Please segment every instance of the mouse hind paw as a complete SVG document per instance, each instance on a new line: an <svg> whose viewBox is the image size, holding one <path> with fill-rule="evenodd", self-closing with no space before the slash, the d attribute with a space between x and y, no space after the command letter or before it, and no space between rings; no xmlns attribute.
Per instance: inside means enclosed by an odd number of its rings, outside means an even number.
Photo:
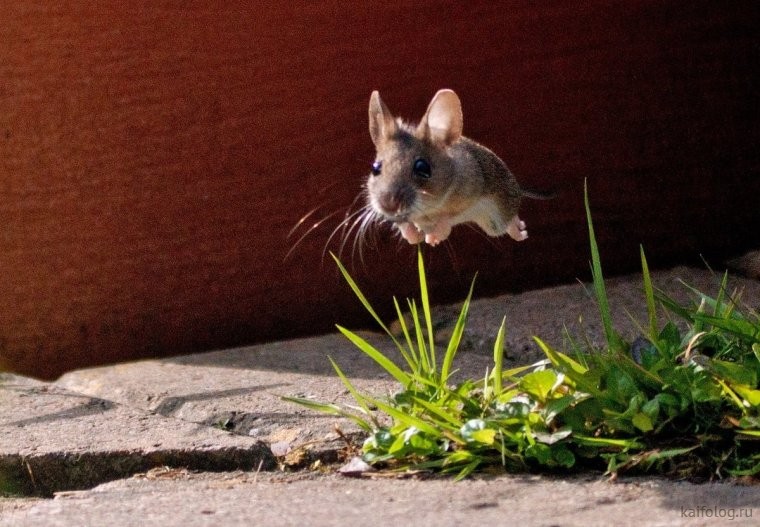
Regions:
<svg viewBox="0 0 760 527"><path fill-rule="evenodd" d="M525 241L528 237L527 227L525 222L519 219L519 218L516 214L509 222L507 226L507 232L514 240L519 241Z"/></svg>

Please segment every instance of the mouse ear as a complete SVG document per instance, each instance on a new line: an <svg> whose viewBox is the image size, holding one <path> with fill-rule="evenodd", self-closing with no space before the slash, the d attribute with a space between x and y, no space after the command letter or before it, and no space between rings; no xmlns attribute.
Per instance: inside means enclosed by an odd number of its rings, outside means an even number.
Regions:
<svg viewBox="0 0 760 527"><path fill-rule="evenodd" d="M381 99L378 91L373 91L369 103L369 131L373 142L378 149L384 137L388 137L396 132L396 123L390 111Z"/></svg>
<svg viewBox="0 0 760 527"><path fill-rule="evenodd" d="M418 132L434 141L449 145L458 140L462 136L463 120L460 100L454 91L449 89L442 89L437 92L431 101L426 112L418 126Z"/></svg>

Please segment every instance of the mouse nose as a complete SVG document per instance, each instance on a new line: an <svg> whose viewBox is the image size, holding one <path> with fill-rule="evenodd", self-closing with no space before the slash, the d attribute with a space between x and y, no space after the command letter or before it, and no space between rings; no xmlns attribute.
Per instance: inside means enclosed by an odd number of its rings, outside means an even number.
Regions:
<svg viewBox="0 0 760 527"><path fill-rule="evenodd" d="M403 215L406 209L412 206L415 201L415 189L407 185L397 185L399 184L380 190L376 189L375 193L377 206L380 210L379 211L389 216L399 216Z"/></svg>
<svg viewBox="0 0 760 527"><path fill-rule="evenodd" d="M401 200L399 194L395 192L386 192L378 197L378 203L382 209L386 212L396 214L394 213L398 213L401 208Z"/></svg>

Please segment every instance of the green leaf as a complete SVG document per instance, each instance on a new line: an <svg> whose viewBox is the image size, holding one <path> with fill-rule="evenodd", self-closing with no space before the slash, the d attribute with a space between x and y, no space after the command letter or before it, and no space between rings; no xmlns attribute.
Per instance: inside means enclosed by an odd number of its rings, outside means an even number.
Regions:
<svg viewBox="0 0 760 527"><path fill-rule="evenodd" d="M533 336L534 340L555 367L568 378L574 382L578 389L595 397L605 397L597 387L598 379L598 373L589 371L589 369L566 355L553 349L537 337Z"/></svg>
<svg viewBox="0 0 760 527"><path fill-rule="evenodd" d="M714 359L710 361L710 368L724 380L730 383L744 384L750 386L756 386L758 381L756 372L744 365L731 362Z"/></svg>
<svg viewBox="0 0 760 527"><path fill-rule="evenodd" d="M740 419L739 426L742 428L749 429L755 427L760 428L760 415L754 416L745 415Z"/></svg>
<svg viewBox="0 0 760 527"><path fill-rule="evenodd" d="M670 393L663 392L656 395L654 398L659 404L659 406L665 410L669 417L672 417L686 408L687 404L680 398Z"/></svg>
<svg viewBox="0 0 760 527"><path fill-rule="evenodd" d="M378 450L386 452L394 442L394 436L386 429L379 429L368 436L363 445L363 449L366 451L371 450Z"/></svg>
<svg viewBox="0 0 760 527"><path fill-rule="evenodd" d="M561 445L558 447L553 449L552 456L556 464L566 468L570 468L574 466L576 461L575 455L566 447Z"/></svg>
<svg viewBox="0 0 760 527"><path fill-rule="evenodd" d="M489 446L494 444L496 434L496 430L489 428L473 431L470 436L472 441L475 441Z"/></svg>
<svg viewBox="0 0 760 527"><path fill-rule="evenodd" d="M649 417L652 422L656 421L659 415L660 411L660 399L654 398L644 403L641 407L641 411Z"/></svg>
<svg viewBox="0 0 760 527"><path fill-rule="evenodd" d="M551 448L547 445L542 443L534 443L526 448L525 453L526 457L535 459L542 465L551 465L553 460Z"/></svg>
<svg viewBox="0 0 760 527"><path fill-rule="evenodd" d="M482 419L469 419L460 429L460 434L463 439L468 442L476 442L489 444L493 444L495 436L495 430L488 428L486 422ZM490 436L490 443L486 443L489 437Z"/></svg>
<svg viewBox="0 0 760 527"><path fill-rule="evenodd" d="M444 466L455 464L466 463L470 462L476 457L474 453L468 450L457 450L447 455L443 463Z"/></svg>
<svg viewBox="0 0 760 527"><path fill-rule="evenodd" d="M408 434L405 433L409 430L404 433L394 436L394 440L388 448L387 450L388 454L396 458L401 458L405 456L408 452ZM419 430L413 429L415 434Z"/></svg>
<svg viewBox="0 0 760 527"><path fill-rule="evenodd" d="M750 386L737 384L730 384L731 389L739 395L748 402L750 406L756 407L760 407L760 390L751 388Z"/></svg>
<svg viewBox="0 0 760 527"><path fill-rule="evenodd" d="M523 391L543 404L547 399L557 381L557 373L553 370L542 370L529 373L524 376L520 379L519 386Z"/></svg>
<svg viewBox="0 0 760 527"><path fill-rule="evenodd" d="M563 427L551 433L538 432L534 432L535 439L539 442L549 445L554 444L568 437L572 434L573 430L569 427Z"/></svg>
<svg viewBox="0 0 760 527"><path fill-rule="evenodd" d="M642 454L639 461L644 464L651 466L655 462L678 457L688 453L700 447L700 445L694 445L696 446L689 447L665 449L662 450L656 449L646 452Z"/></svg>
<svg viewBox="0 0 760 527"><path fill-rule="evenodd" d="M620 402L627 402L640 393L632 376L625 370L613 364L610 368L605 377L608 391L614 398Z"/></svg>
<svg viewBox="0 0 760 527"><path fill-rule="evenodd" d="M728 272L726 271L723 276L719 290L718 295L715 300L714 309L714 316L719 317L723 316L722 309L723 303L723 299L725 295L728 281Z"/></svg>
<svg viewBox="0 0 760 527"><path fill-rule="evenodd" d="M410 434L407 440L407 444L414 453L427 456L436 454L438 450L438 444L433 440L420 433L416 433L414 434Z"/></svg>
<svg viewBox="0 0 760 527"><path fill-rule="evenodd" d="M553 398L546 403L544 410L544 417L547 425L551 424L555 417L560 414L571 405L588 397L588 395L575 392L574 394L570 394L557 398Z"/></svg>
<svg viewBox="0 0 760 527"><path fill-rule="evenodd" d="M675 324L671 322L667 322L661 331L658 339L659 341L667 343L672 346L680 346L681 342L681 337L678 328ZM658 301L663 302L662 297Z"/></svg>
<svg viewBox="0 0 760 527"><path fill-rule="evenodd" d="M632 424L638 429L645 433L650 431L654 429L653 425L652 420L646 413L642 412L638 412L633 416L632 420Z"/></svg>

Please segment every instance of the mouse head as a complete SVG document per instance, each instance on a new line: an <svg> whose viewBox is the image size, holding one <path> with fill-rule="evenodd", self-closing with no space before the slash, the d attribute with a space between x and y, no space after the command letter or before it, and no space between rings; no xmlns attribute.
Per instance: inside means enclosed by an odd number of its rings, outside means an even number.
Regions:
<svg viewBox="0 0 760 527"><path fill-rule="evenodd" d="M396 222L423 220L443 206L447 190L451 187L455 174L454 161L447 151L448 147L461 138L463 122L460 99L452 90L439 90L432 100L418 126L413 126L393 116L376 91L372 93L369 105L369 131L377 152L367 184L371 207L387 219Z"/></svg>

